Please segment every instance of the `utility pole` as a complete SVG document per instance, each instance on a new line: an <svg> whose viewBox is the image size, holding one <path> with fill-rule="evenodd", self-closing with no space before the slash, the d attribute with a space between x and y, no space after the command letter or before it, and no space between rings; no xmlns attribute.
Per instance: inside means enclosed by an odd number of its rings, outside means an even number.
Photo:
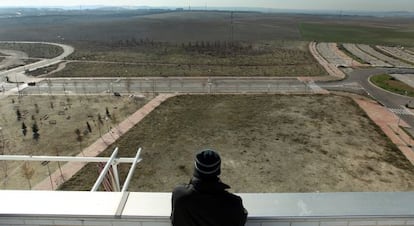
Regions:
<svg viewBox="0 0 414 226"><path fill-rule="evenodd" d="M0 140L1 144L0 149L1 147L0 151L1 149L0 154L3 155L4 155L5 146L5 142L4 138L3 131L2 127L0 127Z"/></svg>
<svg viewBox="0 0 414 226"><path fill-rule="evenodd" d="M231 23L230 21L231 29L231 45L233 45L234 39L234 14L233 16L234 12L232 10L231 15Z"/></svg>
<svg viewBox="0 0 414 226"><path fill-rule="evenodd" d="M16 74L14 74L16 86L18 93L19 97L20 96L20 92L19 85L18 83Z"/></svg>

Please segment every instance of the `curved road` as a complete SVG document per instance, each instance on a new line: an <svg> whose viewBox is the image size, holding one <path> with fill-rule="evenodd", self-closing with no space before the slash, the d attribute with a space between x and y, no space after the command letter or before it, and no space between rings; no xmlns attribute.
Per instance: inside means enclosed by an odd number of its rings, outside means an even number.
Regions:
<svg viewBox="0 0 414 226"><path fill-rule="evenodd" d="M18 82L25 82L29 81L27 80L32 78L25 76L24 73L27 70L34 70L40 68L45 67L61 62L64 58L68 56L74 52L74 48L71 46L57 43L43 42L31 42L23 41L19 42L11 41L0 41L0 43L30 43L45 44L58 46L62 48L64 52L60 55L54 58L48 59L44 59L40 61L30 64L14 68L13 69L2 72L0 72L0 81L5 80L6 76L12 81L16 78L17 74L19 77Z"/></svg>
<svg viewBox="0 0 414 226"><path fill-rule="evenodd" d="M409 124L414 129L414 115L408 114L405 110L405 105L410 101L414 101L414 98L395 94L384 90L374 85L369 82L369 77L373 75L382 74L390 74L394 73L403 74L414 74L414 69L383 68L370 68L368 69L355 69L352 71L347 73L347 77L343 81L329 82L318 82L317 84L323 88L330 90L334 90L341 89L340 87L344 87L348 84L359 84L369 95L387 108L391 110L399 116L403 120ZM413 133L414 131L409 131Z"/></svg>

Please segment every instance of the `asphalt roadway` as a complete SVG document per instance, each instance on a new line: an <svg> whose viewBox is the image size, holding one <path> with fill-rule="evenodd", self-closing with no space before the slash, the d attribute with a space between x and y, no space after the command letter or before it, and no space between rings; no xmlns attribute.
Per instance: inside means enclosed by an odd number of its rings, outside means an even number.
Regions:
<svg viewBox="0 0 414 226"><path fill-rule="evenodd" d="M87 94L94 95L106 93L112 95L116 93L123 95L135 93L230 93L313 93L319 91L317 87L311 87L308 83L300 81L295 78L235 78L217 77L213 78L205 77L190 78L186 77L153 77L149 78L95 78L91 79L87 78L66 78L46 79L36 83L34 86L28 86L20 91L24 95L36 94L41 95L50 94L59 95L66 94L64 95Z"/></svg>
<svg viewBox="0 0 414 226"><path fill-rule="evenodd" d="M325 88L328 90L339 90L348 91L346 85L349 84L358 84L366 93L385 107L391 111L397 114L400 118L406 122L414 129L414 115L409 111L404 106L411 101L414 101L414 98L395 94L377 87L369 82L369 77L374 75L383 74L414 74L414 69L381 68L370 68L368 69L355 69L350 71L346 73L347 75L345 79L341 81L329 82L318 82L317 84L323 88ZM410 133L414 134L414 130L410 130Z"/></svg>

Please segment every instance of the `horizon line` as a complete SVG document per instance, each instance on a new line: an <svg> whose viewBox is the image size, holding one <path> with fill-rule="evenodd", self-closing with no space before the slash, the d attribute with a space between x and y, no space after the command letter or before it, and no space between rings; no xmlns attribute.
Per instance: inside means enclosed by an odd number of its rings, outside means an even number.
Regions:
<svg viewBox="0 0 414 226"><path fill-rule="evenodd" d="M0 5L0 8L30 8L43 9L50 8L67 10L64 8L72 8L93 7L97 9L105 7L116 7L128 9L129 8L137 8L135 9L143 8L164 9L168 8L169 9L175 9L182 8L188 11L188 6L159 6L137 5L139 6L131 5L117 5L95 4L89 5L29 5L21 6L17 5L3 6ZM293 11L330 11L353 12L374 12L378 13L382 12L386 13L387 12L397 12L414 13L414 11L408 10L370 10L348 9L306 9L284 8L258 7L239 6L191 6L191 8L197 8L206 9L210 8L219 9L227 9L231 8L240 9L257 9L270 10ZM87 8L83 8L85 9L80 10L87 10Z"/></svg>

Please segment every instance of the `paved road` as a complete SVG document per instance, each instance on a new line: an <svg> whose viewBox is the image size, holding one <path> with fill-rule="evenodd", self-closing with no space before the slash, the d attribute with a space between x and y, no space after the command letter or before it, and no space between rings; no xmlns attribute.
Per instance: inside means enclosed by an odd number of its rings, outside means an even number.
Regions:
<svg viewBox="0 0 414 226"><path fill-rule="evenodd" d="M4 81L7 75L10 81L17 82L27 82L34 79L24 75L25 70L35 70L39 68L45 67L58 63L64 59L66 57L73 53L74 49L72 46L62 44L45 42L27 42L1 41L0 43L33 43L46 44L58 46L62 48L64 52L60 55L54 58L48 59L44 59L34 63L15 68L2 72L0 72L0 81Z"/></svg>
<svg viewBox="0 0 414 226"><path fill-rule="evenodd" d="M320 86L329 90L345 90L347 85L353 84L356 87L360 87L369 95L383 105L398 115L412 127L414 128L414 116L407 111L404 106L410 101L414 101L414 98L399 95L388 92L375 86L369 82L369 77L373 75L382 74L410 74L414 73L414 69L407 69L385 68L372 68L368 69L358 69L348 72L345 80L334 82L322 82L316 83Z"/></svg>
<svg viewBox="0 0 414 226"><path fill-rule="evenodd" d="M300 81L295 78L212 78L205 77L197 78L176 78L178 77L170 78L166 77L164 78L156 77L154 78L96 78L92 79L86 78L68 79L70 78L60 79L46 79L38 83L34 86L29 86L22 91L23 94L98 94L107 93L111 94L117 92L122 94L135 93L150 93L154 92L159 93L307 93L311 92L314 93L320 91L317 86Z"/></svg>

